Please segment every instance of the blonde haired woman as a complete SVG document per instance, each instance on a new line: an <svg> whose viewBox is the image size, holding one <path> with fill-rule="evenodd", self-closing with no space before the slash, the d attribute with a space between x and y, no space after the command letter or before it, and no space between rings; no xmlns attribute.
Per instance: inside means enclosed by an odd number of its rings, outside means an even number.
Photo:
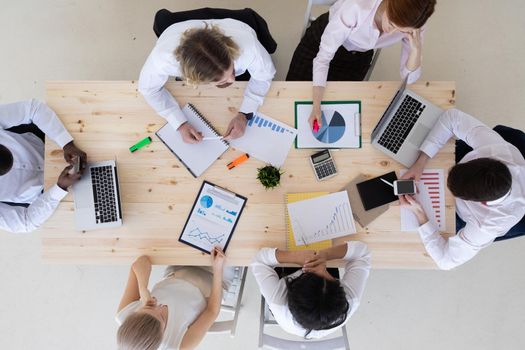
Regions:
<svg viewBox="0 0 525 350"><path fill-rule="evenodd" d="M224 136L227 140L242 136L248 120L263 102L276 71L269 54L258 40L256 33L250 26L240 21L228 18L217 20L189 20L173 24L163 32L142 68L139 80L139 90L147 101L158 114L166 119L181 135L186 143L196 143L202 140L202 135L188 122L176 100L164 86L170 76L187 81L189 85L214 84L218 87L224 88L232 84L236 77L248 71L251 77L246 88L243 101L236 116L231 121Z"/></svg>
<svg viewBox="0 0 525 350"><path fill-rule="evenodd" d="M199 344L219 314L221 306L223 283L226 287L233 277L233 268L228 268L226 274L223 274L225 255L220 249L216 248L212 253L212 273L205 268L190 266L170 266L166 269L165 278L156 284L150 293L148 286L151 269L151 263L149 257L141 256L132 265L125 291L118 308L116 319L120 326L117 335L117 342L119 350L154 350L193 349Z"/></svg>

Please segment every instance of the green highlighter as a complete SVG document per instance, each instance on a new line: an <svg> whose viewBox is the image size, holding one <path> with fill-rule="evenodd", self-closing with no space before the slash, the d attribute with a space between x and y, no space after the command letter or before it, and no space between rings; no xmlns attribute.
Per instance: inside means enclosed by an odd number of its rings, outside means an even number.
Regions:
<svg viewBox="0 0 525 350"><path fill-rule="evenodd" d="M132 153L145 146L151 143L152 141L151 137L147 137L137 143L128 149L132 152Z"/></svg>

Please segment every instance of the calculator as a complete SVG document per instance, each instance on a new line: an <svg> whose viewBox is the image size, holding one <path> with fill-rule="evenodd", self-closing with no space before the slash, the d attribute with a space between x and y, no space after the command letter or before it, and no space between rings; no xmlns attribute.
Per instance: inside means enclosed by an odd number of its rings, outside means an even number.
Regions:
<svg viewBox="0 0 525 350"><path fill-rule="evenodd" d="M324 150L314 154L310 156L310 160L316 176L317 180L321 181L334 176L338 173L337 172L333 158L332 158L329 150Z"/></svg>

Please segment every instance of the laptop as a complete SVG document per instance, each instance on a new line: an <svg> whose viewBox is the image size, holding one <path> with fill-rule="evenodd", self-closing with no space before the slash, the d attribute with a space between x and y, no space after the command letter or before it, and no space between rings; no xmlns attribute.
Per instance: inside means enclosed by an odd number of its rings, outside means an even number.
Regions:
<svg viewBox="0 0 525 350"><path fill-rule="evenodd" d="M440 108L406 88L407 82L407 78L405 78L380 120L374 129L371 136L372 145L405 166L410 167L417 159L420 147L444 110Z"/></svg>
<svg viewBox="0 0 525 350"><path fill-rule="evenodd" d="M117 171L116 160L89 163L80 180L73 185L75 208L75 213L76 229L80 231L93 230L93 229L117 227L122 225L122 214Z"/></svg>

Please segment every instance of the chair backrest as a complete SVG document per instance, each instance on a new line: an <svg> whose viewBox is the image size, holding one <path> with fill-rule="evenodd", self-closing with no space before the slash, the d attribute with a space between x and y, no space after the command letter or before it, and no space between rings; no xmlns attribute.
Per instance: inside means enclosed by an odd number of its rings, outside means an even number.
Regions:
<svg viewBox="0 0 525 350"><path fill-rule="evenodd" d="M502 125L497 125L494 129L504 140L513 145L519 150L525 158L525 133L521 130Z"/></svg>
<svg viewBox="0 0 525 350"><path fill-rule="evenodd" d="M302 37L309 26L311 22L315 20L315 18L312 18L311 11L312 13L312 7L315 6L330 6L336 2L338 0L308 0L306 9L305 14L303 29L301 36Z"/></svg>
<svg viewBox="0 0 525 350"><path fill-rule="evenodd" d="M264 330L266 325L275 325L278 323L270 317L271 313L265 300L261 295L261 308L259 330L259 348L264 347L277 350L350 350L347 332L345 326L341 326L341 336L322 340L307 340L300 338L293 340L281 338L267 334Z"/></svg>
<svg viewBox="0 0 525 350"><path fill-rule="evenodd" d="M239 313L241 305L244 288L248 269L247 267L236 267L235 276L229 289L223 298L224 302L221 306L221 312L233 314L231 319L220 321L216 321L210 328L208 332L211 333L225 333L229 332L231 337L235 336Z"/></svg>
<svg viewBox="0 0 525 350"><path fill-rule="evenodd" d="M173 24L188 20L224 19L229 18L241 21L247 24L256 32L258 40L271 55L276 51L277 44L271 35L266 21L255 11L249 8L238 10L223 9L215 8L202 8L193 10L177 12L171 12L166 9L162 9L157 12L155 16L153 27L155 34L159 37L166 28Z"/></svg>

